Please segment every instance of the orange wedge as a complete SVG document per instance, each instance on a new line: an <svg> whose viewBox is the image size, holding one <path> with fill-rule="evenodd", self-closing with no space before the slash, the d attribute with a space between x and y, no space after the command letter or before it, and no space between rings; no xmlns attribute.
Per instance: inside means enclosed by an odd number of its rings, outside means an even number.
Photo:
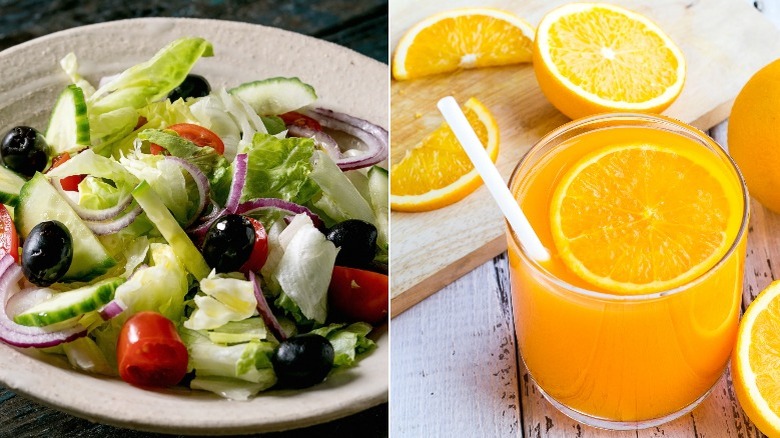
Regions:
<svg viewBox="0 0 780 438"><path fill-rule="evenodd" d="M732 375L734 388L741 407L757 427L765 434L771 437L780 436L780 281L775 281L757 296L745 312L740 323L735 351L732 357Z"/></svg>
<svg viewBox="0 0 780 438"><path fill-rule="evenodd" d="M552 238L562 260L569 269L586 282L613 293L638 294L667 290L684 284L703 274L725 255L741 223L742 201L735 190L725 190L735 184L719 162L699 152L674 149L655 144L629 143L608 146L586 155L564 174L552 197L550 211Z"/></svg>
<svg viewBox="0 0 780 438"><path fill-rule="evenodd" d="M532 26L512 13L496 9L484 8L467 8L442 12L425 19L408 30L399 41L392 62L393 77L399 80L415 78L462 69L504 65L531 61L534 30Z"/></svg>
<svg viewBox="0 0 780 438"><path fill-rule="evenodd" d="M464 150L447 124L443 124L429 134L418 144L407 152L403 159L391 167L390 176L390 200L392 209L398 211L424 211L436 209L456 202L471 193L482 184L482 180ZM471 98L462 106L466 117L493 161L497 159L499 147L499 134L496 121L488 109L475 98Z"/></svg>
<svg viewBox="0 0 780 438"><path fill-rule="evenodd" d="M593 3L572 3L553 10L544 17L538 27L534 44L533 65L540 87L550 102L563 113L573 119L602 112L626 111L659 113L668 107L682 91L686 71L684 56L671 39L655 24L644 16L613 5Z"/></svg>

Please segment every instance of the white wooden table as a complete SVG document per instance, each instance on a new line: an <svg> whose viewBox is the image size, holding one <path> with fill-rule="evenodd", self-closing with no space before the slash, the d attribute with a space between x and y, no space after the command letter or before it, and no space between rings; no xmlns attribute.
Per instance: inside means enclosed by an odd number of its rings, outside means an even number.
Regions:
<svg viewBox="0 0 780 438"><path fill-rule="evenodd" d="M506 253L481 266L395 318L391 322L391 344L392 358L390 400L391 422L390 430L393 437L639 437L763 437L741 410L736 400L728 372L719 382L702 404L691 413L661 427L629 432L609 432L582 425L558 412L536 389L516 352ZM743 303L743 308L773 279L780 278L780 274L772 271L771 259L780 264L780 216L769 212L753 200ZM780 27L780 0L765 0L752 2ZM726 146L727 123L723 122L709 132L720 144Z"/></svg>

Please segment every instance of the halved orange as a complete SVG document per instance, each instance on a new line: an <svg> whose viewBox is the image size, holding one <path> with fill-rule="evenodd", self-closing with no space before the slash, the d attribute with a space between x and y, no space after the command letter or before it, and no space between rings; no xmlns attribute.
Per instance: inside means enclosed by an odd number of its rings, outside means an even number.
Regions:
<svg viewBox="0 0 780 438"><path fill-rule="evenodd" d="M558 8L548 13L538 26L534 44L533 65L540 87L550 102L563 113L573 119L602 112L625 111L659 113L669 106L682 91L686 70L683 53L659 27L644 16L613 5L594 3L572 3Z"/></svg>
<svg viewBox="0 0 780 438"><path fill-rule="evenodd" d="M408 30L400 40L394 54L392 65L393 78L400 80L414 78L469 68L504 65L531 61L534 30L532 26L512 13L498 9L484 8L465 8L438 13L420 22Z"/></svg>
<svg viewBox="0 0 780 438"><path fill-rule="evenodd" d="M390 200L392 209L398 211L424 211L436 209L456 202L471 193L482 184L481 178L452 131L446 123L442 123L439 127L429 134L419 143L407 152L403 159L391 167L390 176ZM493 161L497 159L499 147L499 133L496 121L488 109L475 98L471 98L463 106L464 114Z"/></svg>
<svg viewBox="0 0 780 438"><path fill-rule="evenodd" d="M621 294L641 294L670 289L688 282L704 273L725 255L741 224L742 208L741 191L728 189L736 184L718 161L695 151L672 149L666 146L638 142L612 145L591 152L571 167L562 177L553 194L550 207L551 231L555 246L564 264L579 277L605 291Z"/></svg>
<svg viewBox="0 0 780 438"><path fill-rule="evenodd" d="M780 281L775 281L757 296L745 312L740 323L735 351L732 357L732 375L733 385L740 405L751 420L763 433L771 437L780 436Z"/></svg>

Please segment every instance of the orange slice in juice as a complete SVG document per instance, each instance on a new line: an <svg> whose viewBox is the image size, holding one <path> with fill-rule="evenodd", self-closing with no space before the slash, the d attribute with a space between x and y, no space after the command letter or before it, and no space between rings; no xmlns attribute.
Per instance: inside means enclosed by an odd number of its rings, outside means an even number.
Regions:
<svg viewBox="0 0 780 438"><path fill-rule="evenodd" d="M775 281L768 287L752 302L743 316L739 329L735 352L732 356L732 371L734 388L741 406L748 416L765 435L772 436L780 436L780 281Z"/></svg>
<svg viewBox="0 0 780 438"><path fill-rule="evenodd" d="M639 294L665 290L679 286L703 274L725 254L741 222L741 192L727 189L735 186L723 165L714 158L690 149L678 150L659 145L643 143L606 146L587 155L565 172L551 200L551 230L556 249L565 265L578 276L589 283L607 291L622 294Z"/></svg>
<svg viewBox="0 0 780 438"><path fill-rule="evenodd" d="M442 123L439 127L423 138L421 142L406 152L403 159L391 167L390 176L390 202L392 210L416 212L437 209L458 201L477 189L482 183L481 178L447 123ZM475 98L471 98L463 106L464 114L491 158L495 163L499 150L499 132L496 120L487 108Z"/></svg>

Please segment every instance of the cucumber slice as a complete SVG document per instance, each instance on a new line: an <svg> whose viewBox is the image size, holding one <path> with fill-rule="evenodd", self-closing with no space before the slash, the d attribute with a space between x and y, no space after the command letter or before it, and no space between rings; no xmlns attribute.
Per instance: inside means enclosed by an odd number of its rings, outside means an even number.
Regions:
<svg viewBox="0 0 780 438"><path fill-rule="evenodd" d="M229 93L238 97L247 103L261 116L276 115L299 109L316 101L317 96L313 87L297 78L276 77L242 84L229 90Z"/></svg>
<svg viewBox="0 0 780 438"><path fill-rule="evenodd" d="M43 221L56 219L63 223L71 233L73 244L73 260L69 269L60 281L88 281L103 274L116 263L93 233L49 182L43 174L37 173L21 188L15 212L15 218L17 229L23 238L28 236L33 227Z"/></svg>
<svg viewBox="0 0 780 438"><path fill-rule="evenodd" d="M143 181L133 190L132 195L147 215L150 221L154 224L165 239L171 246L176 255L190 273L199 281L208 276L211 270L202 255L155 192L147 182Z"/></svg>
<svg viewBox="0 0 780 438"><path fill-rule="evenodd" d="M15 316L14 321L20 325L33 326L46 326L64 321L98 309L113 299L116 288L124 282L124 278L119 277L103 280L94 284L69 291L57 293L47 300Z"/></svg>
<svg viewBox="0 0 780 438"><path fill-rule="evenodd" d="M23 178L14 172L8 169L4 166L0 166L0 203L6 204L14 207L17 204L20 191L25 182Z"/></svg>
<svg viewBox="0 0 780 438"><path fill-rule="evenodd" d="M78 86L70 84L59 96L51 115L45 138L50 148L50 155L55 156L65 152L73 152L90 145L90 130L84 93Z"/></svg>
<svg viewBox="0 0 780 438"><path fill-rule="evenodd" d="M372 166L368 172L368 189L371 205L376 218L376 224L378 233L377 244L381 247L387 250L388 246L388 228L389 212L388 205L389 201L388 188L388 171L382 167L376 166Z"/></svg>

